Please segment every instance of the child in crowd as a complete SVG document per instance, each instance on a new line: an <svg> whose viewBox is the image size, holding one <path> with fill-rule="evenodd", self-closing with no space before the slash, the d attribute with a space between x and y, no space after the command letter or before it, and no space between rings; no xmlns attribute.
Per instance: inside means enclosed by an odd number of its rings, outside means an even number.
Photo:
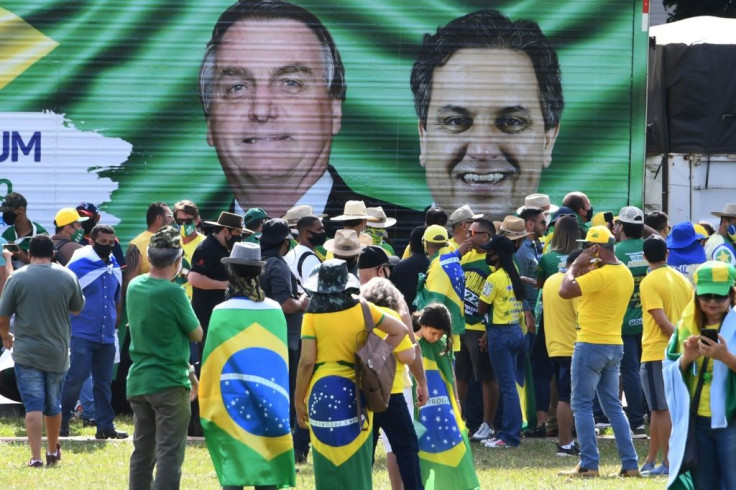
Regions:
<svg viewBox="0 0 736 490"><path fill-rule="evenodd" d="M422 427L419 431L419 455L423 482L426 488L453 488L458 490L475 489L480 487L475 471L466 428L462 420L453 371L453 356L450 313L444 305L432 302L414 316L419 327L418 342L421 348L429 393L429 399L426 405L418 409L416 419Z"/></svg>

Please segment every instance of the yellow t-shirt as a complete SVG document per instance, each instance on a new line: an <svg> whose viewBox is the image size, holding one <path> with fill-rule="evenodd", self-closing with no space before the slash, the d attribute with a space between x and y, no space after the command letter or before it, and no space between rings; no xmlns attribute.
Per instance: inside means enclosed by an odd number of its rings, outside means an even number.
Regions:
<svg viewBox="0 0 736 490"><path fill-rule="evenodd" d="M625 264L617 265L605 265L588 273L576 278L582 293L578 309L578 328L577 341L595 344L622 345L621 328L625 312L634 289L634 282L632 274Z"/></svg>
<svg viewBox="0 0 736 490"><path fill-rule="evenodd" d="M693 289L686 277L672 268L664 266L653 270L643 278L640 284L640 297L642 305L643 321L642 350L641 362L664 361L665 350L669 341L669 336L664 334L651 315L650 310L662 309L672 324L676 325L693 295Z"/></svg>
<svg viewBox="0 0 736 490"><path fill-rule="evenodd" d="M391 393L396 394L402 393L405 385L405 365L403 364L397 359L396 372L393 383ZM402 352L414 348L413 344L407 334L394 350L394 353ZM393 310L383 307L379 307L387 314L394 317L398 320L401 320L400 315ZM388 334L377 328L374 332L384 340Z"/></svg>
<svg viewBox="0 0 736 490"><path fill-rule="evenodd" d="M710 391L713 369L713 359L709 359L706 369L706 378L704 381L698 406L697 415L705 417L711 417L710 400ZM699 376L699 372L698 370L698 375L692 377L690 389L691 395L694 395L697 385ZM703 362L705 356L700 356L693 361L699 370ZM704 328L718 329L721 324L715 324L713 325L708 325ZM694 334L699 335L699 332Z"/></svg>
<svg viewBox="0 0 736 490"><path fill-rule="evenodd" d="M188 243L181 242L183 251L183 256L187 263L188 264L187 268L191 269L192 258L194 252L197 247L206 237L202 234L198 234L193 240ZM186 294L191 302L192 296L192 287L190 283L186 282L184 286Z"/></svg>
<svg viewBox="0 0 736 490"><path fill-rule="evenodd" d="M140 254L140 275L150 272L151 268L148 258L147 251L153 233L147 230L138 235L130 241L130 244L135 245Z"/></svg>
<svg viewBox="0 0 736 490"><path fill-rule="evenodd" d="M580 298L566 299L559 297L559 290L565 274L558 272L549 277L543 286L542 299L544 315L544 330L547 350L550 357L572 357L574 346L577 335L577 316L576 309Z"/></svg>
<svg viewBox="0 0 736 490"><path fill-rule="evenodd" d="M501 268L489 275L484 285L480 300L492 307L489 313L492 324L500 325L515 324L520 324L520 316L523 311L523 305L515 296L509 275Z"/></svg>

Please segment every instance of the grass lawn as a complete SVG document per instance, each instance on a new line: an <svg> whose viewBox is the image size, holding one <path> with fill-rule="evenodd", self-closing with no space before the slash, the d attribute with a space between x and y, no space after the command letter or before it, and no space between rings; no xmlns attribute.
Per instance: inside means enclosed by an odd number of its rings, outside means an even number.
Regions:
<svg viewBox="0 0 736 490"><path fill-rule="evenodd" d="M0 442L0 471L3 475L2 488L25 489L104 488L127 489L128 462L133 447L129 441L94 442L95 428L83 428L78 421L72 421L72 436L88 437L90 440L62 440L63 458L58 467L47 470L30 469L25 466L31 454L26 442ZM602 464L600 469L603 478L581 481L557 477L557 471L571 468L578 462L574 459L555 456L555 439L541 440L524 440L518 449L489 449L473 444L476 468L482 488L526 489L575 488L617 489L622 488L663 488L666 484L666 478L623 479L605 476L619 471L619 465L614 440L599 440ZM182 489L218 489L219 485L204 442L195 441L189 443L183 468ZM0 437L24 437L25 433L22 418L0 418ZM374 489L390 489L385 468L385 456L379 443L374 474ZM300 465L297 480L298 488L311 489L314 485L311 464ZM132 417L121 417L116 422L118 429L132 433ZM637 440L636 445L641 462L646 453L647 441Z"/></svg>

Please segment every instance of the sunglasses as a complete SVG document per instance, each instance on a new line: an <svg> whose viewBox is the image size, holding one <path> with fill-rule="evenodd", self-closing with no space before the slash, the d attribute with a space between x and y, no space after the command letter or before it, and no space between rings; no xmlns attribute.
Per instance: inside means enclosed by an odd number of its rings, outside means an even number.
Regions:
<svg viewBox="0 0 736 490"><path fill-rule="evenodd" d="M472 230L469 230L470 236L484 235L490 235L490 233L488 232Z"/></svg>
<svg viewBox="0 0 736 490"><path fill-rule="evenodd" d="M195 223L196 219L194 218L190 218L184 219L178 218L174 221L179 225L186 224L190 225Z"/></svg>
<svg viewBox="0 0 736 490"><path fill-rule="evenodd" d="M705 302L710 302L723 303L729 299L729 295L706 294L698 295L697 296L698 299Z"/></svg>

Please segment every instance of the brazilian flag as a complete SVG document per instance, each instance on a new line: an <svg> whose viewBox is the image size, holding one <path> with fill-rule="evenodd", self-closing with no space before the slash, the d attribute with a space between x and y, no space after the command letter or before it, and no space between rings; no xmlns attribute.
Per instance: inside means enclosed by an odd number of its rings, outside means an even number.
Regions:
<svg viewBox="0 0 736 490"><path fill-rule="evenodd" d="M356 385L354 381L354 368L335 362L327 362L318 366L313 374L307 402L312 446L316 488L335 490L370 490L372 486L372 413L367 411L368 419L358 415L356 399Z"/></svg>
<svg viewBox="0 0 736 490"><path fill-rule="evenodd" d="M219 305L213 311L204 350L199 391L200 415L206 441L221 486L263 486L294 487L296 483L294 451L290 427L287 336L286 321L280 306L269 298L260 303L243 298L233 298Z"/></svg>
<svg viewBox="0 0 736 490"><path fill-rule="evenodd" d="M467 437L467 430L462 420L460 411L455 398L453 386L454 380L451 357L451 353L445 353L446 345L444 339L431 344L423 339L419 340L422 352L429 393L429 398L426 405L418 409L417 420L426 430L419 438L419 455L423 483L427 490L438 489L470 490L480 488L474 466L473 457Z"/></svg>
<svg viewBox="0 0 736 490"><path fill-rule="evenodd" d="M465 289L465 281L464 272L461 265L459 255L448 248L443 248L432 258L426 275L420 274L417 295L413 303L419 311L430 303L437 302L443 304L448 308L452 319L452 332L455 336L465 333L464 301Z"/></svg>

